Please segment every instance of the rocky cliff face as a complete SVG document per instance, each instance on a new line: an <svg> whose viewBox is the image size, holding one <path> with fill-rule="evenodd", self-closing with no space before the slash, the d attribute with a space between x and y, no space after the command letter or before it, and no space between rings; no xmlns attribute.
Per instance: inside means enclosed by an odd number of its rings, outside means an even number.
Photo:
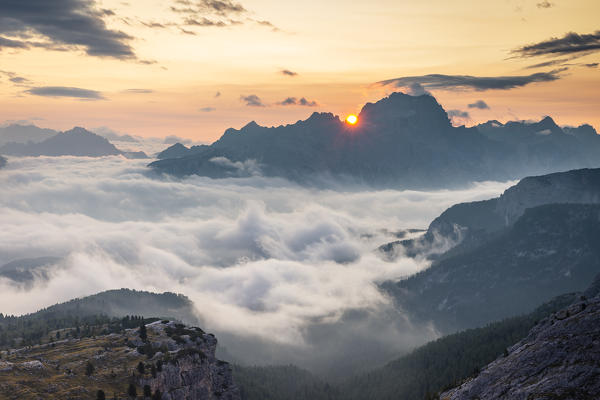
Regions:
<svg viewBox="0 0 600 400"><path fill-rule="evenodd" d="M211 334L204 333L200 328L192 328L169 321L159 321L146 325L146 335L138 328L108 335L78 339L59 340L52 343L2 352L0 363L0 399L96 399L100 390L109 399L146 398L166 400L240 400L239 390L233 382L231 368L228 363L216 359L215 354L217 339ZM62 330L58 336L65 337L69 330Z"/></svg>
<svg viewBox="0 0 600 400"><path fill-rule="evenodd" d="M151 337L149 341L154 350L167 348L169 353L158 352L151 359L164 360L161 370L153 374L140 375L137 380L139 387L149 386L153 393L159 391L162 395L161 400L206 400L210 399L233 400L240 399L239 390L233 383L230 365L215 358L217 340L213 335L204 333L198 328L190 329L172 322L165 324L161 321L148 325L148 331Z"/></svg>
<svg viewBox="0 0 600 400"><path fill-rule="evenodd" d="M506 354L490 364L480 372L478 376L441 395L441 400L502 399L524 400L537 399L597 399L600 391L600 295L588 300L584 299L542 321L533 329L525 339L508 349Z"/></svg>

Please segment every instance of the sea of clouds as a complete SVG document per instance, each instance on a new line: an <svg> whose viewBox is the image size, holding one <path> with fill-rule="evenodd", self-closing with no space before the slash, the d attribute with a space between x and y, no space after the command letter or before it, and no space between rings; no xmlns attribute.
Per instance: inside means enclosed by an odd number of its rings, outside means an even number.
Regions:
<svg viewBox="0 0 600 400"><path fill-rule="evenodd" d="M0 277L0 312L11 315L32 312L49 305L110 289L126 287L157 292L170 291L184 294L193 300L204 328L217 333L229 358L246 363L295 363L329 372L340 362L356 365L375 364L437 336L435 326L414 326L377 286L383 281L402 278L428 267L428 261L401 257L392 262L386 261L375 251L379 245L398 239L392 233L409 228L426 228L431 220L452 204L495 197L511 183L483 182L462 190L419 191L379 190L327 190L302 187L281 179L260 177L214 180L195 176L180 180L151 175L144 160L127 160L123 158L39 157L35 158L9 158L8 166L0 171L0 266L14 260L51 256L62 259L28 286Z"/></svg>

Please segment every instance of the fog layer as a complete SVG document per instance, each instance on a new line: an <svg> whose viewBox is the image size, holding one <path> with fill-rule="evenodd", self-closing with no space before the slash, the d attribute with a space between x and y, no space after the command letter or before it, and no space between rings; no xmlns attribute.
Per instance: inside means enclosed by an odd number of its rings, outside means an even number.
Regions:
<svg viewBox="0 0 600 400"><path fill-rule="evenodd" d="M429 266L425 261L399 257L395 262L382 261L375 249L381 244L397 239L393 233L408 228L426 228L430 221L451 204L498 196L510 183L481 183L464 190L426 192L412 191L335 191L304 188L280 179L258 177L217 180L198 177L175 180L148 175L146 162L114 157L96 159L72 157L10 158L7 167L0 171L0 265L23 258L60 257L61 261L34 274L35 280L26 285L0 276L0 312L11 315L31 312L54 303L110 289L125 287L153 291L171 291L185 294L194 301L203 327L218 334L232 359L250 363L293 362L310 367L330 369L336 358L351 354L354 363L373 363L437 336L434 326L413 326L378 288L380 281L404 277ZM352 352L358 346L362 351Z"/></svg>

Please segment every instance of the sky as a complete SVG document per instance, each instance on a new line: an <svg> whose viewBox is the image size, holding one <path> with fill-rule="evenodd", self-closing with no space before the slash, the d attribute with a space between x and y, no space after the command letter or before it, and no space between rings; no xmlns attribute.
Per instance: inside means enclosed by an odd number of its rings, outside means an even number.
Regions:
<svg viewBox="0 0 600 400"><path fill-rule="evenodd" d="M293 123L315 112L332 112L342 117L359 112L363 104L395 91L433 94L458 124L472 125L490 120L538 119L549 114L561 125L591 124L600 129L600 23L600 3L596 0L501 0L493 1L391 0L355 0L351 2L306 0L300 3L269 0L54 0L3 0L0 4L0 123L19 121L55 129L109 127L114 131L148 137L175 135L199 142L213 142L229 127L240 128L252 120L267 126Z"/></svg>

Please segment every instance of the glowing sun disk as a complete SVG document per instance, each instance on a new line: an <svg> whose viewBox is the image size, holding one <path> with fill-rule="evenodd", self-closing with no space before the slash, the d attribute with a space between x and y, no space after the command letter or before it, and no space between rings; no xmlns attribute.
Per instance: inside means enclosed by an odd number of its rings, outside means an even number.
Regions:
<svg viewBox="0 0 600 400"><path fill-rule="evenodd" d="M350 115L348 115L346 119L346 122L352 125L356 124L358 121L358 117L356 115L352 114Z"/></svg>

